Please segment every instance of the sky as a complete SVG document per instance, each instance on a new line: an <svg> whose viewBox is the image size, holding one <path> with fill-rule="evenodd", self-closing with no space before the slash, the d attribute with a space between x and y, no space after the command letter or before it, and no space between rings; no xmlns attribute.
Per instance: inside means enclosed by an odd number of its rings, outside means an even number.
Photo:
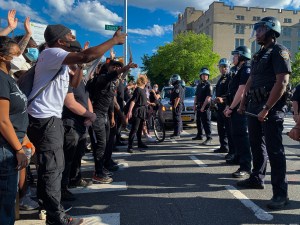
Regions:
<svg viewBox="0 0 300 225"><path fill-rule="evenodd" d="M124 0L0 0L0 18L6 19L8 9L17 9L17 17L20 22L16 33L20 33L24 32L22 23L26 16L30 16L32 22L36 22L44 24L55 24L60 23L76 31L76 36L83 46L85 41L89 41L91 46L100 44L112 37L113 32L105 30L105 25L123 25L124 7ZM177 21L178 13L183 13L186 7L194 7L198 10L206 10L214 0L128 0L128 43L131 49L134 61L141 67L142 63L141 57L145 54L151 55L156 52L157 48L166 44L172 41L172 33L173 23ZM227 5L250 6L256 6L270 8L295 9L299 10L300 4L300 0L223 0ZM118 57L123 55L123 46L117 46L113 49ZM2 19L1 26L6 26L6 21ZM105 54L108 58L109 53ZM136 73L140 72L137 69Z"/></svg>

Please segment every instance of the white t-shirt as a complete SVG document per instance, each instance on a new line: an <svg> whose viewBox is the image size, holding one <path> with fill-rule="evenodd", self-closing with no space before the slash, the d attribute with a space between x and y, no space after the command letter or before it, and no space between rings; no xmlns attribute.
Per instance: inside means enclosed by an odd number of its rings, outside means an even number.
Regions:
<svg viewBox="0 0 300 225"><path fill-rule="evenodd" d="M68 66L64 65L58 76L51 83L40 95L36 97L28 107L28 113L32 116L36 118L48 118L54 116L58 118L61 118L62 111L64 103L64 100L67 94L69 85L69 79ZM50 81L60 69L65 58L68 54L70 53L60 48L48 48L43 51L40 55L37 64L36 64L34 80L32 92L30 93L29 100L34 97L36 93Z"/></svg>

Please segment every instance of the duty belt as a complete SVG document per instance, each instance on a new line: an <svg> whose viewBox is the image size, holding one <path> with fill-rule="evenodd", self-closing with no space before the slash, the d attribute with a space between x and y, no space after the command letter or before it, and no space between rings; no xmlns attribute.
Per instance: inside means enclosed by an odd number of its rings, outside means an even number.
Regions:
<svg viewBox="0 0 300 225"><path fill-rule="evenodd" d="M257 103L261 103L267 101L269 97L270 93L271 92L267 91L265 87L261 87L259 88L253 89L249 91L247 96L248 96L250 102Z"/></svg>

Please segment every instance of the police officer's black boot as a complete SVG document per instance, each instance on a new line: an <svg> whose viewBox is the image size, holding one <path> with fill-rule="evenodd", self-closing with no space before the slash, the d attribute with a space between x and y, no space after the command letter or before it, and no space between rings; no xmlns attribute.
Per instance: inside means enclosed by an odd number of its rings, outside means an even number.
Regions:
<svg viewBox="0 0 300 225"><path fill-rule="evenodd" d="M198 135L194 137L193 136L192 140L203 140L203 137L200 135Z"/></svg>
<svg viewBox="0 0 300 225"><path fill-rule="evenodd" d="M278 196L277 196L272 198L270 203L267 204L267 207L270 209L276 210L277 209L281 209L285 207L289 202L289 198L288 197Z"/></svg>

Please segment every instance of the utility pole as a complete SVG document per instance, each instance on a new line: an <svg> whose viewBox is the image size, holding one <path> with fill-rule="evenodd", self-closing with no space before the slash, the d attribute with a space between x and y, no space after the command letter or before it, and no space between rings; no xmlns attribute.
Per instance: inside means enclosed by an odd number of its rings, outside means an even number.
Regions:
<svg viewBox="0 0 300 225"><path fill-rule="evenodd" d="M127 3L127 0L124 0L124 32L127 33L127 5L128 7ZM124 65L127 65L128 64L127 55L127 50L128 40L126 35L126 37L124 46L123 50L124 52L123 56L124 54Z"/></svg>

